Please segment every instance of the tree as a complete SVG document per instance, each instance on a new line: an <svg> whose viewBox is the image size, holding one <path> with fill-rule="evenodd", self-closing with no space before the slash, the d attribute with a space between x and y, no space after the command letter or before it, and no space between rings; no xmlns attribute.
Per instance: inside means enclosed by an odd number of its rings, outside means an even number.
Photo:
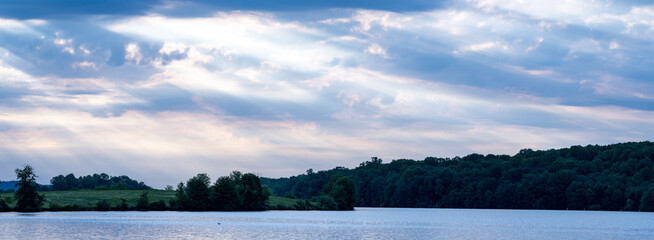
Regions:
<svg viewBox="0 0 654 240"><path fill-rule="evenodd" d="M57 175L59 176L53 177L50 181L51 185L53 190L58 191L60 191L69 190L70 188L67 183L65 177L62 175Z"/></svg>
<svg viewBox="0 0 654 240"><path fill-rule="evenodd" d="M242 176L242 183L241 194L243 202L242 210L254 211L259 210L263 210L265 207L265 203L268 197L263 191L262 185L259 177L251 173L247 173Z"/></svg>
<svg viewBox="0 0 654 240"><path fill-rule="evenodd" d="M67 186L67 189L65 190L75 190L79 189L79 181L75 176L74 174L70 173L64 177L64 180Z"/></svg>
<svg viewBox="0 0 654 240"><path fill-rule="evenodd" d="M117 204L117 209L121 211L126 211L128 210L128 206L126 202L126 199L122 198L120 198L121 202L118 206Z"/></svg>
<svg viewBox="0 0 654 240"><path fill-rule="evenodd" d="M187 194L186 193L186 188L184 183L180 182L177 187L176 191L175 192L175 198L170 201L170 205L172 209L181 210L185 210L189 205L190 207L190 200Z"/></svg>
<svg viewBox="0 0 654 240"><path fill-rule="evenodd" d="M642 211L653 212L654 210L654 187L646 191L643 195L640 202L640 206L639 210Z"/></svg>
<svg viewBox="0 0 654 240"><path fill-rule="evenodd" d="M323 188L323 193L330 197L332 197L337 204L339 210L353 210L357 199L357 195L356 188L354 182L350 178L340 175L336 174L331 176L329 181Z"/></svg>
<svg viewBox="0 0 654 240"><path fill-rule="evenodd" d="M11 210L10 208L4 199L0 198L0 212L6 212Z"/></svg>
<svg viewBox="0 0 654 240"><path fill-rule="evenodd" d="M18 182L16 185L18 188L14 195L17 202L15 210L21 212L26 212L39 211L41 208L45 200L44 196L37 193L38 185L35 180L36 176L34 173L33 169L30 165L26 165L23 169L14 169L17 176Z"/></svg>
<svg viewBox="0 0 654 240"><path fill-rule="evenodd" d="M225 176L219 178L211 188L211 196L212 208L223 211L236 210L240 206L239 195L237 189L236 182L232 178Z"/></svg>
<svg viewBox="0 0 654 240"><path fill-rule="evenodd" d="M209 202L210 190L209 192L210 183L210 179L208 175L204 173L202 173L195 176L187 181L185 192L188 197L190 201L188 206L184 206L185 210L200 211L206 210L210 206Z"/></svg>
<svg viewBox="0 0 654 240"><path fill-rule="evenodd" d="M147 191L144 191L140 196L137 201L137 207L136 205L137 210L142 210L144 211L149 209L149 205L150 205Z"/></svg>

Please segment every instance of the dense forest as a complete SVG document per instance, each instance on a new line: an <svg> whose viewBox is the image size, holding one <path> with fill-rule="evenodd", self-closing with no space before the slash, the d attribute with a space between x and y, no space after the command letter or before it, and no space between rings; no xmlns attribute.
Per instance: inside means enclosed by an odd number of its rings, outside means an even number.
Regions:
<svg viewBox="0 0 654 240"><path fill-rule="evenodd" d="M306 174L280 179L262 178L262 183L268 185L277 195L305 199L309 199L321 194L323 187L333 175L347 176L355 182L357 194L356 206L386 207L489 208L516 209L550 209L654 211L654 142L631 142L604 146L592 145L558 149L542 150L523 149L513 156L505 155L489 155L471 154L464 157L444 158L428 157L421 161L400 159L385 163L380 159L375 157L353 169L339 167L329 170L315 172L310 168Z"/></svg>
<svg viewBox="0 0 654 240"><path fill-rule="evenodd" d="M65 176L63 175L54 176L50 181L50 190L60 191L86 189L107 190L146 190L151 188L144 183L131 179L127 176L110 176L104 173L77 177L72 173ZM48 190L47 188L41 190Z"/></svg>

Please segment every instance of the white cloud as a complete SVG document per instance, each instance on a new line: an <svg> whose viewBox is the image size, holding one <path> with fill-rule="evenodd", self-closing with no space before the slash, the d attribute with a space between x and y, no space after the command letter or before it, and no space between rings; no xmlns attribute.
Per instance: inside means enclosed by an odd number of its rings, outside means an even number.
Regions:
<svg viewBox="0 0 654 240"><path fill-rule="evenodd" d="M591 62L625 53L625 62L634 61L626 50L638 48L631 37L648 42L649 8L607 10L605 2L563 1L536 1L533 7L526 2L498 1L472 1L447 9L403 13L363 10L345 10L352 15L307 24L267 13L247 12L218 13L211 17L177 18L156 15L124 18L99 18L103 26L121 36L127 64L123 66L106 66L97 60L111 53L100 43L84 43L75 33L55 34L56 38L42 38L46 43L76 56L64 56L71 61L60 66L85 77L62 77L56 72L45 77L34 77L16 67L38 65L19 61L7 51L0 51L0 85L38 91L40 94L15 96L10 105L0 101L0 125L9 127L0 131L0 152L36 161L44 166L63 159L84 167L84 175L114 165L115 169L140 168L157 172L143 178L156 185L171 184L203 170L225 174L234 169L256 171L265 176L288 176L308 168L323 169L339 165L351 167L373 155L385 158L422 158L429 155L454 156L473 152L511 154L525 147L541 149L581 144L649 139L654 128L652 111L630 109L626 106L567 106L561 103L588 97L652 100L654 86L620 76L629 66L597 66ZM541 89L553 82L558 87L581 88L580 98L550 94L558 89ZM0 31L34 27L27 21L8 20L0 23ZM180 100L194 107L181 110L161 104ZM160 87L184 93L177 96L156 96ZM128 82L114 80L138 71L144 76ZM586 79L580 85L562 85L580 78ZM253 109L223 101L232 98ZM616 21L632 27L615 30ZM162 46L158 53L149 50L148 46ZM470 78L465 74L484 77L484 81ZM561 61L568 49L570 54L567 62ZM145 69L155 72L151 76L139 71ZM266 109L251 115L248 110ZM584 21L598 15L596 21ZM455 60L447 53L457 53ZM161 178L151 181L153 174ZM594 34L596 27L603 34Z"/></svg>
<svg viewBox="0 0 654 240"><path fill-rule="evenodd" d="M23 21L11 19L6 19L0 18L0 31L5 31L16 34L20 34L39 35L39 31L34 29L35 26L40 26L46 24L46 22L42 20L29 20Z"/></svg>
<svg viewBox="0 0 654 240"><path fill-rule="evenodd" d="M320 43L337 42L357 42L364 43L368 41L364 39L363 39L353 36L346 35L346 36L331 37L327 40L320 41L322 42Z"/></svg>
<svg viewBox="0 0 654 240"><path fill-rule="evenodd" d="M464 46L458 50L457 51L453 51L454 54L458 54L468 52L487 52L493 50L508 50L509 48L507 45L501 42L497 41L493 41L491 42L487 42L476 44L475 44Z"/></svg>
<svg viewBox="0 0 654 240"><path fill-rule="evenodd" d="M138 44L134 43L130 43L125 46L125 60L126 60L133 63L137 65L140 64L140 63L143 58L143 56L140 51Z"/></svg>
<svg viewBox="0 0 654 240"><path fill-rule="evenodd" d="M93 62L85 61L81 61L83 62L77 62L73 63L72 67L75 68L83 69L88 68L95 70L97 70L98 69L96 64Z"/></svg>
<svg viewBox="0 0 654 240"><path fill-rule="evenodd" d="M79 46L78 48L84 53L88 55L89 54L92 52L84 46Z"/></svg>
<svg viewBox="0 0 654 240"><path fill-rule="evenodd" d="M509 69L519 72L524 73L535 76L546 76L551 75L554 73L553 71L548 69L544 70L528 69L523 68L525 67L517 66L508 66Z"/></svg>
<svg viewBox="0 0 654 240"><path fill-rule="evenodd" d="M365 52L376 55L379 55L386 59L389 58L386 53L386 52L387 51L377 44L373 44L369 46L368 47L365 51Z"/></svg>
<svg viewBox="0 0 654 240"><path fill-rule="evenodd" d="M229 13L219 13L213 18L169 18L158 16L139 17L108 24L107 28L118 33L138 37L144 40L167 43L182 42L188 44L234 52L239 55L254 56L262 60L273 62L295 69L305 71L319 70L324 66L330 64L333 59L346 57L349 53L329 45L321 44L319 39L326 39L317 30L311 29L297 23L281 22L276 20L271 16L254 13L233 12Z"/></svg>
<svg viewBox="0 0 654 240"><path fill-rule="evenodd" d="M526 50L527 52L532 51L538 48L544 40L544 38L543 37L539 37L537 40L535 45L529 46Z"/></svg>
<svg viewBox="0 0 654 240"><path fill-rule="evenodd" d="M596 94L616 97L645 99L654 100L654 86L648 83L636 83L625 78L607 73L599 72L594 74L595 78L583 80L581 83L582 87L592 88Z"/></svg>
<svg viewBox="0 0 654 240"><path fill-rule="evenodd" d="M616 49L620 49L620 44L616 41L611 41L609 47L609 49L614 50Z"/></svg>
<svg viewBox="0 0 654 240"><path fill-rule="evenodd" d="M57 38L53 40L53 43L57 45L64 46L72 43L72 39L67 39Z"/></svg>

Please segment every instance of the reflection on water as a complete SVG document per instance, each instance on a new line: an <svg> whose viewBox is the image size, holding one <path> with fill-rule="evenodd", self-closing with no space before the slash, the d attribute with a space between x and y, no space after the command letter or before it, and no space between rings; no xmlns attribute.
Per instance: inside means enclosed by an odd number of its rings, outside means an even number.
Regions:
<svg viewBox="0 0 654 240"><path fill-rule="evenodd" d="M622 212L508 210L436 209L403 209L357 208L356 211L343 212L325 211L277 211L255 212L51 212L22 214L14 213L0 213L0 239L558 239L651 239L654 234L654 213Z"/></svg>

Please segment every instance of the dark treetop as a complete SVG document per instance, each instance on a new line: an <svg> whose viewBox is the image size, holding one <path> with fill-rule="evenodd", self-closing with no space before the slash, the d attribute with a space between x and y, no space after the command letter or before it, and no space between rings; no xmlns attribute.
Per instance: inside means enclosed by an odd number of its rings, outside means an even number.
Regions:
<svg viewBox="0 0 654 240"><path fill-rule="evenodd" d="M352 169L337 167L331 170L314 172L310 168L306 174L278 179L262 178L262 183L267 185L279 196L289 196L306 199L320 195L324 185L336 174L349 177L355 182L357 194L356 206L390 207L493 208L518 209L579 209L645 211L654 211L654 142L631 142L604 146L592 145L558 149L542 150L523 149L514 156L504 155L489 155L471 154L464 157L446 158L428 157L421 161L406 159L393 160L389 163L383 163L378 157L362 163L359 167Z"/></svg>

